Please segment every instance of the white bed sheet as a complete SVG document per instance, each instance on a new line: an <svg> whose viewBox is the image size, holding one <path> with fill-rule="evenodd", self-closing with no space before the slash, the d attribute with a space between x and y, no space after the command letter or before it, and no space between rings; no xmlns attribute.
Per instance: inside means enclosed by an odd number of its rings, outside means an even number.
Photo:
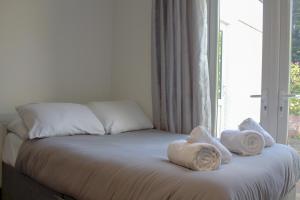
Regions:
<svg viewBox="0 0 300 200"><path fill-rule="evenodd" d="M19 152L19 150L24 141L14 133L9 133L5 136L3 148L2 157L3 162L9 165L14 167L16 162L17 157Z"/></svg>

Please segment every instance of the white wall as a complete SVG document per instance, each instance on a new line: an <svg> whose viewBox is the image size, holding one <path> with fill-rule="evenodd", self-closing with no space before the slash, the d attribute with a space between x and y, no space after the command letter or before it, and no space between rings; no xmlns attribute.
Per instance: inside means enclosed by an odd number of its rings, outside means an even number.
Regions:
<svg viewBox="0 0 300 200"><path fill-rule="evenodd" d="M145 0L25 0L0 0L0 119L6 113L13 113L15 105L38 101L61 101L84 102L91 100L120 99L134 99L141 105L148 115L152 117L150 49L151 29L150 25L151 19L151 0Z"/></svg>
<svg viewBox="0 0 300 200"><path fill-rule="evenodd" d="M0 0L0 114L10 113L14 111L14 106L20 104L37 101L69 101L84 102L97 99L110 99L111 83L112 19L112 0L107 0ZM125 61L125 67L128 67L129 63ZM119 53L118 54L122 53L123 47ZM143 57L138 60L145 59Z"/></svg>
<svg viewBox="0 0 300 200"><path fill-rule="evenodd" d="M115 99L132 99L137 101L143 108L148 115L152 117L151 80L151 50L150 46L151 38L151 0L114 0L113 47L112 89L112 97Z"/></svg>

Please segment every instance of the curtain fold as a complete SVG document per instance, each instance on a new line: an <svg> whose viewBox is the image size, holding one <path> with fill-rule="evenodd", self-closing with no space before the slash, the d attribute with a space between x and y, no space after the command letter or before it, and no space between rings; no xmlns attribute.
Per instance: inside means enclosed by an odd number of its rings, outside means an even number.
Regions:
<svg viewBox="0 0 300 200"><path fill-rule="evenodd" d="M153 114L154 124L156 128L173 132L184 133L189 133L194 126L203 125L210 129L211 123L211 107L209 85L209 77L207 55L207 13L206 0L153 0L152 19L152 80Z"/></svg>

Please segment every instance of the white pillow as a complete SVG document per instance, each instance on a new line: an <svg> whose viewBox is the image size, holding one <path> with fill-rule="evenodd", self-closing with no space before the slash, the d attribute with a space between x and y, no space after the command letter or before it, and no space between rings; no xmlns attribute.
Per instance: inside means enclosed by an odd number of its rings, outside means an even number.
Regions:
<svg viewBox="0 0 300 200"><path fill-rule="evenodd" d="M153 128L153 124L136 103L132 101L114 101L110 102L90 102L88 105L98 118L103 124L107 133L113 134L117 134L123 132L137 130L145 129L149 129Z"/></svg>
<svg viewBox="0 0 300 200"><path fill-rule="evenodd" d="M28 139L28 130L26 126L24 124L21 118L20 117L16 117L13 121L8 124L7 129L11 132L12 132L16 134L21 138L25 140Z"/></svg>
<svg viewBox="0 0 300 200"><path fill-rule="evenodd" d="M70 103L35 103L31 104L27 104L16 108L25 125L29 129L28 136L29 139L49 137L52 136L74 135L77 134L89 134L104 135L105 131L103 126L101 123L91 111L88 107L83 105Z"/></svg>

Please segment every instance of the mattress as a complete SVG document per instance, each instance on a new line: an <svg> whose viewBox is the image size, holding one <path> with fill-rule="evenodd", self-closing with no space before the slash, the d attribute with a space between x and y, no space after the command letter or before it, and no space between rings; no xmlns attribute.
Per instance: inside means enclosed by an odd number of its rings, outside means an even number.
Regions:
<svg viewBox="0 0 300 200"><path fill-rule="evenodd" d="M16 162L19 151L23 142L23 140L15 134L13 133L8 133L5 137L4 142L2 154L2 158L3 162L13 167L14 167Z"/></svg>
<svg viewBox="0 0 300 200"><path fill-rule="evenodd" d="M230 163L222 166L219 170L206 172L193 171L170 163L167 159L166 150L169 143L174 140L187 138L186 136L153 130L146 130L107 136L86 136L88 135L48 138L39 140L27 141L22 145L16 164L16 169L49 188L79 200L113 199L118 200L183 200L187 199L216 200L280 200L292 189L299 178L300 160L296 151L285 145L277 144L270 148L266 148L261 155L245 157L235 155Z"/></svg>

